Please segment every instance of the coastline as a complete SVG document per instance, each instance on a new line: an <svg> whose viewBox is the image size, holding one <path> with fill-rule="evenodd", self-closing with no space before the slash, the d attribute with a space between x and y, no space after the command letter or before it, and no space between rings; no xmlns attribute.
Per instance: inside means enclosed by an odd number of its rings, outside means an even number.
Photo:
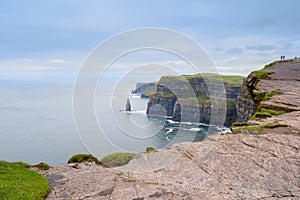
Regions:
<svg viewBox="0 0 300 200"><path fill-rule="evenodd" d="M197 142L186 142L173 144L170 148L157 150L151 149L143 153L136 154L122 164L109 168L97 161L88 159L82 162L53 167L47 170L42 170L36 167L30 168L42 174L49 182L51 190L47 198L48 200L57 199L144 199L197 199L201 198L214 199L226 198L231 199L265 199L274 200L279 198L294 199L300 199L299 173L300 169L299 161L300 157L300 106L299 101L300 89L299 85L300 65L297 60L292 59L276 63L260 71L250 74L244 83L244 92L240 98L241 102L246 102L243 98L251 92L254 104L246 104L255 106L255 111L242 104L240 111L250 110L248 116L244 115L246 122L235 123L231 128L232 131L221 135L214 135ZM274 90L281 91L275 93Z"/></svg>

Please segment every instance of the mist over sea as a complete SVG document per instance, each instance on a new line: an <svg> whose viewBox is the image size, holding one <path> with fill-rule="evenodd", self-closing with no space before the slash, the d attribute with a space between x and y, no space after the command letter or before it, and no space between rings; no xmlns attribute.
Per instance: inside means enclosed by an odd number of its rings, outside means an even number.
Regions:
<svg viewBox="0 0 300 200"><path fill-rule="evenodd" d="M15 161L23 161L34 164L41 162L45 162L51 165L58 165L65 164L72 155L80 153L88 153L78 135L85 133L78 134L73 117L72 105L73 79L13 79L2 77L0 80L0 91L1 95L0 104L0 160ZM203 138L207 129L206 125L186 123L176 123L169 119L150 117L146 116L146 108L148 99L143 99L136 96L130 96L130 91L136 83L131 83L125 86L120 89L116 89L113 80L105 80L106 90L101 89L96 91L95 102L96 114L107 137L121 151L140 152L145 151L146 147L151 146L155 148L164 148L175 142L199 140ZM120 110L125 109L126 97L130 99L133 111L131 112L125 112ZM108 152L99 152L100 156L105 156ZM109 91L113 89L115 90L112 97ZM112 107L103 106L105 102ZM97 141L100 147L102 141ZM122 88L128 88L125 92ZM113 115L113 120L109 119ZM135 127L130 129L131 126Z"/></svg>

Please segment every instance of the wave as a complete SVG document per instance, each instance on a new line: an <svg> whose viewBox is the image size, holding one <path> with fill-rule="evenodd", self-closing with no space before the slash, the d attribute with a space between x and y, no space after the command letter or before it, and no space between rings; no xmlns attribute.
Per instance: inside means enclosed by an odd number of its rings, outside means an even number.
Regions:
<svg viewBox="0 0 300 200"><path fill-rule="evenodd" d="M175 130L172 128L167 128L168 131L165 133L167 134L171 133Z"/></svg>
<svg viewBox="0 0 300 200"><path fill-rule="evenodd" d="M166 121L171 124L178 124L180 123L169 119Z"/></svg>
<svg viewBox="0 0 300 200"><path fill-rule="evenodd" d="M140 99L141 97L141 95L139 94L132 94L131 93L130 98L136 99Z"/></svg>
<svg viewBox="0 0 300 200"><path fill-rule="evenodd" d="M120 112L122 112L132 114L146 114L146 110L138 110L130 111L120 110Z"/></svg>
<svg viewBox="0 0 300 200"><path fill-rule="evenodd" d="M135 111L132 112L136 113L141 114L146 114L146 110L139 110Z"/></svg>
<svg viewBox="0 0 300 200"><path fill-rule="evenodd" d="M192 128L188 129L183 129L189 131L194 131L192 132L196 131L199 131L203 129L200 128Z"/></svg>

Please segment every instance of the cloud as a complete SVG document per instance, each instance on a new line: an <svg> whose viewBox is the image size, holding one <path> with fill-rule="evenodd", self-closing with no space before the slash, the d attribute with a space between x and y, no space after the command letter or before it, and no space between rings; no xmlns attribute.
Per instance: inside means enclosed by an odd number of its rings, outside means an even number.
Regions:
<svg viewBox="0 0 300 200"><path fill-rule="evenodd" d="M71 63L69 61L61 59L50 59L49 62L51 63L58 64L62 64Z"/></svg>
<svg viewBox="0 0 300 200"><path fill-rule="evenodd" d="M88 2L71 0L55 0L38 2L31 0L17 4L11 1L3 2L0 8L0 26L2 27L0 37L0 75L3 70L16 69L14 73L21 71L41 71L66 71L73 67L79 67L85 57L92 48L109 37L132 28L151 27L160 27L172 29L186 34L205 47L213 60L218 61L229 69L233 66L256 66L283 55L291 57L298 56L300 47L299 36L300 27L295 24L300 15L297 9L300 5L300 1L288 0L283 3L281 0L265 1L245 1L221 0L215 3L200 1L192 1L188 3L180 1L175 1L171 4L165 1L154 3L134 0L129 3L121 1L102 1L92 0ZM163 55L161 60L170 60L169 65L178 68L184 66L184 62ZM125 61L129 64L144 61L146 57L138 55ZM148 60L158 60L156 54L148 57ZM125 44L116 44L115 48L123 48ZM249 72L252 68L243 68L243 73ZM182 44L173 42L173 46L182 46ZM137 40L139 38L131 38L128 42ZM48 52L58 51L53 55ZM174 12L164 12L170 9ZM77 52L82 52L79 56ZM52 15L53 11L57 14ZM20 60L16 58L25 58ZM168 41L167 37L164 42ZM237 71L233 68L233 72Z"/></svg>
<svg viewBox="0 0 300 200"><path fill-rule="evenodd" d="M229 54L242 54L243 53L243 49L239 47L235 47L231 48L225 51L227 52L224 53Z"/></svg>
<svg viewBox="0 0 300 200"><path fill-rule="evenodd" d="M265 44L267 45L250 45L245 47L246 49L256 51L271 51L276 49L277 47L274 45L269 45Z"/></svg>

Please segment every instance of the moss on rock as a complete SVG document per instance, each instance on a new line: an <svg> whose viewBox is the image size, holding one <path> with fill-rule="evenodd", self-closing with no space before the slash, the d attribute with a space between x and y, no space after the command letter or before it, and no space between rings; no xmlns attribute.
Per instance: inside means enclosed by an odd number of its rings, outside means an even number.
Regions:
<svg viewBox="0 0 300 200"><path fill-rule="evenodd" d="M104 166L109 168L114 167L125 165L131 160L133 159L135 154L131 153L119 152L120 153L116 153L106 156L99 161L102 163L103 167Z"/></svg>
<svg viewBox="0 0 300 200"><path fill-rule="evenodd" d="M73 156L68 160L68 164L71 163L75 163L90 162L94 162L98 164L100 163L98 159L92 155L90 154L78 154Z"/></svg>

